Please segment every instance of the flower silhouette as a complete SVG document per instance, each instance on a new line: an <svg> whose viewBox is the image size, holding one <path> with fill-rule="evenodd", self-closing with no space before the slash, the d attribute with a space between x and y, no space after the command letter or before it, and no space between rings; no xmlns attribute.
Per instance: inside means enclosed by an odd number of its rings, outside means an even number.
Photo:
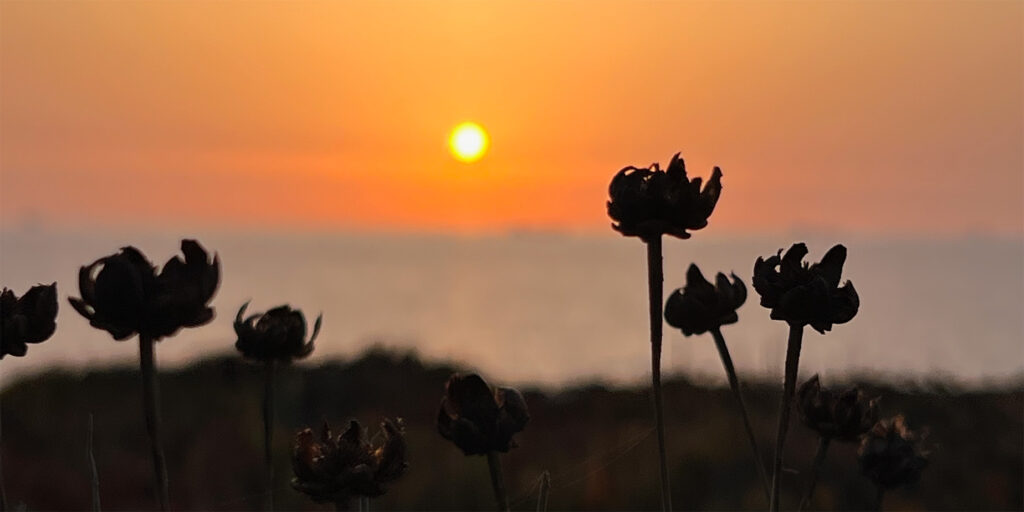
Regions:
<svg viewBox="0 0 1024 512"><path fill-rule="evenodd" d="M294 359L303 359L314 350L314 342L321 328L322 315L318 316L309 340L305 340L307 327L305 318L300 310L293 310L287 305L278 306L261 314L254 314L242 320L247 306L248 302L238 310L234 324L234 329L237 335L236 348L247 358L263 361L272 361L289 362Z"/></svg>
<svg viewBox="0 0 1024 512"><path fill-rule="evenodd" d="M374 443L368 441L358 421L351 421L347 430L335 438L332 437L329 425L325 422L318 439L308 427L297 434L293 454L293 468L295 475L291 485L317 502L331 502L344 505L353 497L376 497L385 493L389 484L403 475L407 467L406 458L407 449L401 419L393 421L385 418L381 424L380 442Z"/></svg>
<svg viewBox="0 0 1024 512"><path fill-rule="evenodd" d="M18 298L13 291L4 287L0 293L0 360L6 355L21 357L27 353L27 344L41 343L52 336L56 327L55 321L58 309L56 290L56 283L48 285L37 285L30 288L22 297Z"/></svg>
<svg viewBox="0 0 1024 512"><path fill-rule="evenodd" d="M134 247L124 247L119 253L102 258L80 269L79 276L80 298L69 297L70 304L95 327L107 331L117 340L124 340L135 334L155 340L174 334L181 328L201 326L213 318L214 310L207 305L219 285L219 260L217 256L210 262L206 251L194 240L182 240L181 244L184 260L177 256L170 258L159 274L146 257Z"/></svg>
<svg viewBox="0 0 1024 512"><path fill-rule="evenodd" d="M869 399L855 387L839 393L821 387L818 374L802 384L797 391L797 406L802 422L809 428L817 432L823 437L842 441L855 442L875 425L878 413L877 398Z"/></svg>
<svg viewBox="0 0 1024 512"><path fill-rule="evenodd" d="M922 437L908 428L902 415L879 421L862 439L858 454L859 461L863 474L885 490L914 483L919 479L923 470L928 465L927 453L922 450L920 443Z"/></svg>
<svg viewBox="0 0 1024 512"><path fill-rule="evenodd" d="M525 398L516 390L511 388L491 388L482 378L475 374L464 375L455 374L448 380L438 416L438 429L442 437L452 442L467 455L481 455L493 452L507 452L514 446L513 435L523 430L529 419Z"/></svg>
<svg viewBox="0 0 1024 512"><path fill-rule="evenodd" d="M627 167L619 171L613 178L609 187L610 200L607 204L608 215L615 221L611 226L625 236L636 236L646 240L665 234L685 239L691 236L686 230L697 230L706 226L708 218L714 210L722 189L721 182L722 173L718 167L714 168L711 178L702 190L700 177L688 180L683 159L677 153L672 159L666 171L662 171L657 163L648 168Z"/></svg>
<svg viewBox="0 0 1024 512"><path fill-rule="evenodd" d="M761 297L761 305L771 310L771 319L787 321L790 325L809 325L820 333L831 330L833 324L840 324L850 321L856 314L859 308L859 298L853 284L848 281L840 287L841 272L846 258L846 248L842 245L833 246L817 264L809 265L801 261L808 251L804 243L796 243L780 258L781 252L766 259L758 257L754 269L753 286Z"/></svg>
<svg viewBox="0 0 1024 512"><path fill-rule="evenodd" d="M717 273L715 285L706 280L696 264L691 264L687 272L687 279L685 287L674 291L669 297L665 306L665 318L668 324L681 330L685 336L704 333L728 324L736 323L739 319L736 310L745 302L747 294L746 288L742 281L733 273L731 279L722 273Z"/></svg>

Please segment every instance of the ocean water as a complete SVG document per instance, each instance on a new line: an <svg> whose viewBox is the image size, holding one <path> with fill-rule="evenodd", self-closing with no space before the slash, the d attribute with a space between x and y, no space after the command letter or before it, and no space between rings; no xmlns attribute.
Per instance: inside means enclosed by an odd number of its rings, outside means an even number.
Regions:
<svg viewBox="0 0 1024 512"><path fill-rule="evenodd" d="M313 355L301 364L314 364L334 357L350 357L373 345L413 350L428 360L452 359L477 369L499 382L556 386L586 380L620 383L640 382L650 374L644 245L616 235L515 234L488 236L221 233L198 235L202 244L222 257L222 284L213 302L218 314L212 324L160 341L156 354L161 367L183 365L204 356L233 353L232 319L242 303L251 299L250 312L288 303L313 317L323 311L323 328ZM810 236L721 237L699 233L689 241L665 241L665 293L683 285L686 267L695 261L709 277L716 271L736 272L749 286L754 261L796 241L807 241L814 262L833 244L842 241L850 250L843 278L853 280L863 302L857 318L824 336L806 329L800 373L841 380L869 374L877 378L947 382L962 385L997 384L1024 374L1024 250L1021 239L978 238L947 240ZM57 334L43 344L31 346L27 358L6 357L0 364L0 384L21 376L57 367L75 370L138 361L136 341L116 342L106 333L94 329L67 304L66 296L77 295L77 268L132 243L159 264L178 251L176 234L75 233L41 230L0 233L0 283L21 294L32 284L57 281L60 303ZM747 303L739 310L740 323L723 328L738 370L745 376L772 378L781 375L787 330L784 324L770 320L751 287ZM709 335L686 338L666 325L663 364L665 371L722 383L720 362Z"/></svg>

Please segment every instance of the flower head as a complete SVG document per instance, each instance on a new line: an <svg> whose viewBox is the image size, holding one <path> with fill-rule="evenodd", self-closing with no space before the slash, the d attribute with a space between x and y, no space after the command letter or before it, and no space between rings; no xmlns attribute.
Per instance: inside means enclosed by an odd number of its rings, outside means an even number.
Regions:
<svg viewBox="0 0 1024 512"><path fill-rule="evenodd" d="M821 387L818 375L814 376L799 387L797 394L797 406L803 423L809 428L819 433L822 437L844 441L854 442L871 429L877 420L877 398L869 399L855 387L839 393Z"/></svg>
<svg viewBox="0 0 1024 512"><path fill-rule="evenodd" d="M406 458L407 450L401 418L394 421L386 419L381 422L381 434L374 437L378 442L374 443L366 439L365 433L357 421L351 421L347 430L336 437L332 437L329 425L325 422L318 438L308 427L297 434L293 451L293 468L295 476L292 480L292 487L307 495L316 502L346 503L351 497L376 497L385 493L389 484L403 475L407 467Z"/></svg>
<svg viewBox="0 0 1024 512"><path fill-rule="evenodd" d="M514 446L513 435L523 430L529 419L525 398L516 390L511 388L491 388L482 378L475 374L464 375L455 374L448 380L438 416L438 429L441 436L452 442L467 455L483 455L492 451L507 452Z"/></svg>
<svg viewBox="0 0 1024 512"><path fill-rule="evenodd" d="M56 327L55 320L58 308L56 290L56 283L48 285L37 285L30 288L20 299L9 289L3 288L0 294L0 360L7 354L18 357L24 356L27 351L27 344L41 343L53 335Z"/></svg>
<svg viewBox="0 0 1024 512"><path fill-rule="evenodd" d="M706 226L708 218L714 210L722 189L721 180L722 174L719 168L715 166L711 178L702 190L700 177L688 180L683 160L677 152L672 159L666 171L662 171L656 162L649 168L627 167L619 171L613 178L609 187L610 200L607 204L608 213L614 222L611 227L626 236L636 236L646 240L665 234L685 239L691 236L686 230L697 230Z"/></svg>
<svg viewBox="0 0 1024 512"><path fill-rule="evenodd" d="M80 298L69 297L70 304L96 328L106 330L117 340L124 340L136 334L156 340L173 334L183 327L195 327L209 322L214 317L214 310L207 305L219 285L219 258L215 255L211 263L205 250L195 240L182 240L181 244L184 260L177 256L170 258L159 273L144 255L134 247L125 247L118 253L100 259L80 269L79 276Z"/></svg>
<svg viewBox="0 0 1024 512"><path fill-rule="evenodd" d="M317 336L321 327L322 315L318 316L309 340L305 339L307 326L305 318L300 310L293 310L287 305L279 306L261 314L253 314L243 320L243 315L248 305L248 301L238 311L234 324L234 328L238 338L235 346L245 357L265 361L289 362L294 359L301 359L309 355L314 349L313 343Z"/></svg>
<svg viewBox="0 0 1024 512"><path fill-rule="evenodd" d="M858 453L862 473L877 484L887 489L914 483L919 479L923 470L928 465L927 454L920 446L920 441L924 438L908 428L902 415L879 421L862 439Z"/></svg>
<svg viewBox="0 0 1024 512"><path fill-rule="evenodd" d="M700 334L738 321L737 309L744 303L747 295L746 288L742 281L733 273L731 279L722 273L717 273L715 285L708 282L695 264L691 264L687 272L687 279L685 287L674 291L669 297L666 303L664 316L669 325L681 329L684 335Z"/></svg>
<svg viewBox="0 0 1024 512"><path fill-rule="evenodd" d="M843 245L836 245L829 250L818 264L801 263L808 251L804 243L796 243L783 256L781 250L777 254L766 259L758 258L754 266L753 287L761 295L761 306L771 309L771 319L786 321L792 325L809 325L820 333L831 330L833 324L840 324L850 321L856 314L859 308L859 298L853 284L848 281L840 287L841 276L847 250Z"/></svg>

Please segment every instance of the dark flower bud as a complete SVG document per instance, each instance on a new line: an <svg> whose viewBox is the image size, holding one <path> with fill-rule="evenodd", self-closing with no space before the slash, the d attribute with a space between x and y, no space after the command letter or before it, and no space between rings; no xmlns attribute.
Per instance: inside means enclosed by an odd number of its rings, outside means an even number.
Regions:
<svg viewBox="0 0 1024 512"><path fill-rule="evenodd" d="M859 298L853 284L848 281L840 287L841 272L846 258L846 248L842 245L836 245L827 252L820 262L812 265L801 261L808 251L804 243L796 243L783 256L781 250L776 255L766 258L758 258L754 268L753 287L761 295L761 306L771 309L771 319L786 321L792 325L809 325L820 333L831 330L833 324L840 324L850 321L856 314L859 308Z"/></svg>
<svg viewBox="0 0 1024 512"><path fill-rule="evenodd" d="M347 430L335 438L332 437L329 425L325 422L318 437L308 428L297 434L293 451L293 469L295 476L291 482L293 487L317 502L347 503L352 497L375 497L385 494L388 484L402 476L407 468L404 432L401 418L394 421L386 419L381 423L381 432L373 438L376 442L368 441L364 432L357 421L351 421Z"/></svg>
<svg viewBox="0 0 1024 512"><path fill-rule="evenodd" d="M818 375L814 376L801 385L797 393L797 406L803 423L823 437L842 441L855 442L875 425L878 413L877 406L878 398L867 399L856 387L837 393L829 389L821 387Z"/></svg>
<svg viewBox="0 0 1024 512"><path fill-rule="evenodd" d="M79 276L80 298L69 297L70 304L96 328L106 330L117 340L124 340L136 334L155 340L171 335L181 328L203 325L213 318L214 310L207 305L212 298L219 284L219 258L215 255L211 263L205 250L195 240L182 240L181 247L184 257L175 256L166 263L159 274L146 257L134 247L124 247L119 253L102 258L80 269Z"/></svg>
<svg viewBox="0 0 1024 512"><path fill-rule="evenodd" d="M862 439L858 453L862 473L881 487L889 489L914 483L919 479L923 470L928 464L927 453L922 450L919 442L924 438L908 428L902 415L879 421Z"/></svg>
<svg viewBox="0 0 1024 512"><path fill-rule="evenodd" d="M648 168L625 167L615 175L609 187L610 200L607 204L608 213L614 222L611 227L626 236L636 236L647 241L665 233L685 240L691 236L686 230L697 230L706 226L721 193L721 170L716 166L708 183L701 189L702 178L688 179L683 160L678 152L672 159L666 171L661 171L657 163Z"/></svg>
<svg viewBox="0 0 1024 512"><path fill-rule="evenodd" d="M234 324L234 328L238 338L235 347L247 358L263 361L272 361L289 362L294 359L303 359L314 350L314 342L321 328L322 315L318 316L309 340L305 340L307 325L301 310L293 310L287 305L279 306L261 314L254 314L243 320L243 315L248 305L248 301L238 311Z"/></svg>
<svg viewBox="0 0 1024 512"><path fill-rule="evenodd" d="M438 429L441 436L452 442L467 455L482 455L493 451L507 452L514 446L513 435L523 430L529 418L526 402L521 393L511 388L491 388L482 378L475 374L464 375L455 374L448 380L438 416Z"/></svg>
<svg viewBox="0 0 1024 512"><path fill-rule="evenodd" d="M56 327L55 321L58 310L56 288L56 283L49 285L37 285L32 287L19 299L12 291L4 287L0 293L0 360L7 354L18 357L24 356L27 351L27 344L41 343L53 335Z"/></svg>
<svg viewBox="0 0 1024 512"><path fill-rule="evenodd" d="M733 273L731 281L724 273L717 273L715 285L707 281L697 266L692 263L687 272L687 279L685 287L674 291L669 297L666 303L664 316L669 325L681 329L684 335L700 334L738 321L737 309L745 302L747 292L744 283Z"/></svg>

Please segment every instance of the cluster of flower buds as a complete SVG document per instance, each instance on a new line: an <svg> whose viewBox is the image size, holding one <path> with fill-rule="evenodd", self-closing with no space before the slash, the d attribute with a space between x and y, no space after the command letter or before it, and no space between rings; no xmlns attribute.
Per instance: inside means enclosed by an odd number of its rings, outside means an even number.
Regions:
<svg viewBox="0 0 1024 512"><path fill-rule="evenodd" d="M745 285L735 274L731 274L731 279L721 272L717 274L715 284L710 284L696 265L691 264L687 272L687 280L684 288L675 290L669 297L666 303L664 316L668 324L679 329L687 336L701 334L738 321L737 309L746 301L747 293Z"/></svg>
<svg viewBox="0 0 1024 512"><path fill-rule="evenodd" d="M818 375L814 376L801 385L797 393L797 407L803 424L818 433L821 437L846 442L856 442L876 424L878 413L878 398L868 398L856 387L839 392L821 387Z"/></svg>
<svg viewBox="0 0 1024 512"><path fill-rule="evenodd" d="M238 310L234 324L237 339L235 347L246 358L267 362L273 361L286 362L307 357L314 349L314 341L319 333L322 321L322 315L318 316L309 340L306 340L307 325L303 313L299 310L293 310L287 305L278 306L260 314L255 314L243 319L248 302Z"/></svg>
<svg viewBox="0 0 1024 512"><path fill-rule="evenodd" d="M41 343L51 337L56 329L57 300L56 283L48 285L37 285L32 287L20 298L15 295L13 291L4 287L0 293L0 360L6 355L21 357L27 353L27 344Z"/></svg>
<svg viewBox="0 0 1024 512"><path fill-rule="evenodd" d="M825 255L820 262L810 265L801 261L808 251L804 243L796 243L783 256L781 250L776 254L765 259L759 257L754 266L753 285L761 297L761 306L771 309L771 319L787 321L790 325L809 325L820 333L831 330L833 325L849 322L856 314L859 308L859 298L853 284L849 281L840 286L841 275L846 256L846 248L841 245L834 246Z"/></svg>
<svg viewBox="0 0 1024 512"><path fill-rule="evenodd" d="M911 484L917 482L928 463L927 457L928 453L922 449L921 443L925 436L917 433L909 429L902 414L880 421L862 438L858 453L859 462L863 474L883 489L889 489Z"/></svg>
<svg viewBox="0 0 1024 512"><path fill-rule="evenodd" d="M437 420L439 433L446 439L452 442L467 455L483 455L492 452L508 452L515 444L512 436L524 429L529 417L525 400L521 393L511 388L493 388L476 374L454 374L447 382L445 395L442 400Z"/></svg>

